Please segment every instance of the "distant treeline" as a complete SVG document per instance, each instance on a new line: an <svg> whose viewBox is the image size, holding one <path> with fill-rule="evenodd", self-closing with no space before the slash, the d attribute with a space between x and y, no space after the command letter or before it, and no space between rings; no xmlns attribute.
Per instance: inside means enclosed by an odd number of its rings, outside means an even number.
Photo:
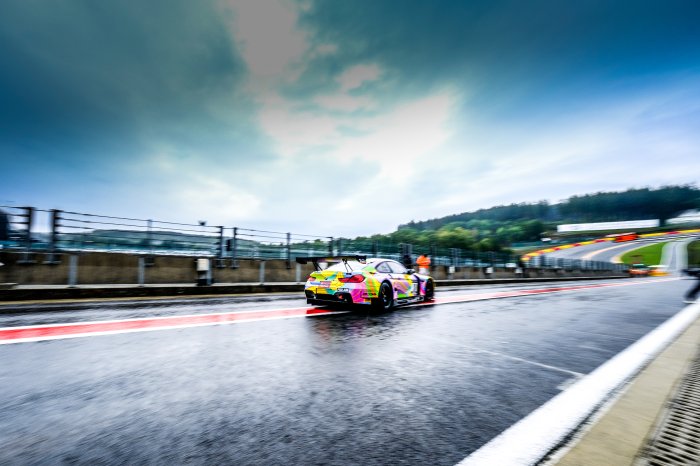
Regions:
<svg viewBox="0 0 700 466"><path fill-rule="evenodd" d="M700 207L700 189L691 185L666 186L655 189L647 188L631 189L621 192L602 192L571 197L563 202L552 204L546 201L505 205L423 221L413 221L399 226L398 230L387 235L377 235L346 240L350 246L353 242L375 241L412 244L424 249L432 245L442 248L458 248L475 251L497 251L509 248L512 243L540 241L542 232L555 229L557 224L656 219L664 221L686 210Z"/></svg>
<svg viewBox="0 0 700 466"><path fill-rule="evenodd" d="M502 222L525 220L539 220L543 222L598 222L631 220L660 219L662 222L686 210L700 207L700 190L693 185L682 185L680 186L667 186L656 189L645 188L637 189L629 189L623 192L601 192L572 197L560 203L552 204L546 201L505 205L428 220L399 225L399 229L407 227L419 230L434 230L455 222L467 222L473 220L490 220Z"/></svg>

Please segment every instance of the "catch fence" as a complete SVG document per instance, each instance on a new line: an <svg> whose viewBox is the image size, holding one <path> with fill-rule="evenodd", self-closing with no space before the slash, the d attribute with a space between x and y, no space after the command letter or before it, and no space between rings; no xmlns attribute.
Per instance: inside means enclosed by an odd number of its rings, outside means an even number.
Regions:
<svg viewBox="0 0 700 466"><path fill-rule="evenodd" d="M283 259L290 266L296 257L353 254L390 258L400 260L407 254L415 261L418 253L430 253L433 265L481 268L485 267L516 268L524 266L517 255L488 251L484 252L432 246L428 247L387 241L355 240L326 236L209 225L204 220L192 224L91 214L53 209L49 210L30 207L0 206L0 247L29 253L36 252L56 253L85 251L130 253L149 256L160 255L188 255L218 259L220 264L227 263L237 268L239 259ZM540 256L530 260L529 267L592 270L624 270L625 266L606 262L559 259Z"/></svg>

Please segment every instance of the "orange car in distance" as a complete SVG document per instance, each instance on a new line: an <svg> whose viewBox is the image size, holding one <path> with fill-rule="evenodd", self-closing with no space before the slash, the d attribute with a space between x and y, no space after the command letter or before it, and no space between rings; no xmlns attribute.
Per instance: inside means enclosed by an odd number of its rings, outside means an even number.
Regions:
<svg viewBox="0 0 700 466"><path fill-rule="evenodd" d="M633 232L628 232L630 233L626 233L614 234L606 235L607 238L613 238L614 243L615 242L620 242L633 241L639 239L639 235L637 233Z"/></svg>

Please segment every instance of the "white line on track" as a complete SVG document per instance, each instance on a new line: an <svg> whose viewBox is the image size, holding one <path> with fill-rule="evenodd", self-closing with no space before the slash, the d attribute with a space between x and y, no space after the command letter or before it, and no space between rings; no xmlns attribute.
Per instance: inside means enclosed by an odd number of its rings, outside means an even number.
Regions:
<svg viewBox="0 0 700 466"><path fill-rule="evenodd" d="M628 243L623 243L625 244L620 244L601 249L596 250L586 254L582 256L581 257L582 260L590 260L597 255L608 251L625 247L629 247L631 245ZM641 245L638 247L642 247L645 245Z"/></svg>
<svg viewBox="0 0 700 466"><path fill-rule="evenodd" d="M520 362L546 369L564 373L576 377L580 377L585 374L557 367L522 358L495 351L487 350L466 345L442 339L427 337L423 338L446 344L463 348L471 351L485 353L503 358Z"/></svg>
<svg viewBox="0 0 700 466"><path fill-rule="evenodd" d="M700 303L688 306L642 338L558 395L515 424L460 462L457 466L491 466L532 465L537 463L549 452L571 434L617 390L640 371L650 360L658 354L700 316Z"/></svg>
<svg viewBox="0 0 700 466"><path fill-rule="evenodd" d="M587 335L591 335L602 336L608 338L624 340L629 341L635 341L638 339L636 338L624 337L622 336L603 333L595 332L584 331L575 329L568 329L569 331L583 334Z"/></svg>

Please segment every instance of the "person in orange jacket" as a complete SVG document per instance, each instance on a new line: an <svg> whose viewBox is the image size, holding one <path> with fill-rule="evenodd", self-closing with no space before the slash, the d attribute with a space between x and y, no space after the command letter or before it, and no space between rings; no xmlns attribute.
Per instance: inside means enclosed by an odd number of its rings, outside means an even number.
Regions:
<svg viewBox="0 0 700 466"><path fill-rule="evenodd" d="M430 272L430 267L431 261L428 255L426 254L422 254L417 258L416 263L419 268L419 273L424 274L429 274Z"/></svg>

